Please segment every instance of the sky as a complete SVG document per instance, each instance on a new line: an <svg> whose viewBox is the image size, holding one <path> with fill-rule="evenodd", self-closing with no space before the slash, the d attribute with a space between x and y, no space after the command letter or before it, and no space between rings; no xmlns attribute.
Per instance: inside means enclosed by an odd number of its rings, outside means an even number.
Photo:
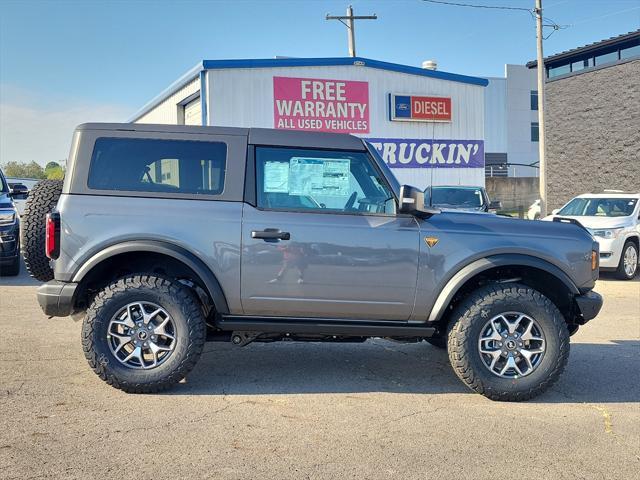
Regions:
<svg viewBox="0 0 640 480"><path fill-rule="evenodd" d="M418 0L227 0L38 0L0 0L0 165L12 160L46 162L66 159L74 126L87 121L125 121L138 109L202 59L271 58L275 56L312 57L347 56L347 31L338 21L325 21L325 14L343 14L350 2L358 15L378 14L378 20L356 23L356 44L358 56L417 66L425 59L436 59L440 70L476 76L504 76L504 64L523 64L535 58L535 23L530 14L523 11L466 8L433 4ZM545 56L640 28L640 0L543 0L544 16L565 28L553 33L544 43ZM535 0L457 0L463 3L531 8Z"/></svg>

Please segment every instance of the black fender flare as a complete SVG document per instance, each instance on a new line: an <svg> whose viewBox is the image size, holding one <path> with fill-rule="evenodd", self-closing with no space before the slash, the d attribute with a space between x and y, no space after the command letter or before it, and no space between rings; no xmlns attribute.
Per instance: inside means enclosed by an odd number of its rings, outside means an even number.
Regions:
<svg viewBox="0 0 640 480"><path fill-rule="evenodd" d="M199 276L213 301L217 312L224 314L230 313L224 292L218 280L207 265L193 253L177 245L168 242L153 240L136 240L132 241L126 241L108 246L92 256L81 264L80 268L73 274L73 282L80 283L83 279L93 268L106 259L123 253L134 252L149 252L167 255L183 263L191 269Z"/></svg>
<svg viewBox="0 0 640 480"><path fill-rule="evenodd" d="M580 295L579 289L567 274L555 265L541 258L523 254L499 254L486 257L476 260L460 269L446 284L438 296L432 308L427 321L432 322L436 322L441 319L454 296L467 281L476 275L482 272L496 267L505 266L515 266L532 267L547 272L560 280L568 289L574 295Z"/></svg>

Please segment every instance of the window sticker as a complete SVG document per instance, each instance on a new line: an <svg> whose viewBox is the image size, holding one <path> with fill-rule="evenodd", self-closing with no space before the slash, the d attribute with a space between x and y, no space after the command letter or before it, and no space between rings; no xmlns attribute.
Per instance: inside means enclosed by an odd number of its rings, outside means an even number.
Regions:
<svg viewBox="0 0 640 480"><path fill-rule="evenodd" d="M350 159L333 159L298 157L291 157L289 164L289 195L348 196L350 193L350 184L349 180L350 166Z"/></svg>
<svg viewBox="0 0 640 480"><path fill-rule="evenodd" d="M289 163L276 161L267 161L264 166L264 193L289 193Z"/></svg>

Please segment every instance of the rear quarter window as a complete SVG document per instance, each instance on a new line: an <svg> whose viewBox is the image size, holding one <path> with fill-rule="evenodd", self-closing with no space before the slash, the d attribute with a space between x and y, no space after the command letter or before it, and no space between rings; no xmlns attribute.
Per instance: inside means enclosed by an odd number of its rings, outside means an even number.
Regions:
<svg viewBox="0 0 640 480"><path fill-rule="evenodd" d="M100 137L95 141L88 178L89 189L156 193L167 194L217 195L223 193L226 167L227 145L222 142L180 140L115 138Z"/></svg>

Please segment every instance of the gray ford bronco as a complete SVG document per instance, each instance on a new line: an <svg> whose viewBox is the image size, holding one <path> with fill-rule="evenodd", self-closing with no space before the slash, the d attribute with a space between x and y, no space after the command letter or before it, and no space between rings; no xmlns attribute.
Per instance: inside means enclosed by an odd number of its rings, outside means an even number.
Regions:
<svg viewBox="0 0 640 480"><path fill-rule="evenodd" d="M598 314L603 300L592 290L598 277L598 243L576 222L530 222L470 212L444 212L425 206L423 191L399 183L369 143L350 135L259 129L123 124L85 124L76 128L64 184L45 182L34 188L28 200L23 251L32 274L46 283L38 289L38 301L48 316L83 318L82 345L89 364L106 383L129 392L156 392L181 380L195 365L207 340L229 341L236 346L279 340L357 342L376 336L404 342L427 342L447 350L454 371L468 387L494 400L525 400L542 392L556 380L568 361L570 335Z"/></svg>

